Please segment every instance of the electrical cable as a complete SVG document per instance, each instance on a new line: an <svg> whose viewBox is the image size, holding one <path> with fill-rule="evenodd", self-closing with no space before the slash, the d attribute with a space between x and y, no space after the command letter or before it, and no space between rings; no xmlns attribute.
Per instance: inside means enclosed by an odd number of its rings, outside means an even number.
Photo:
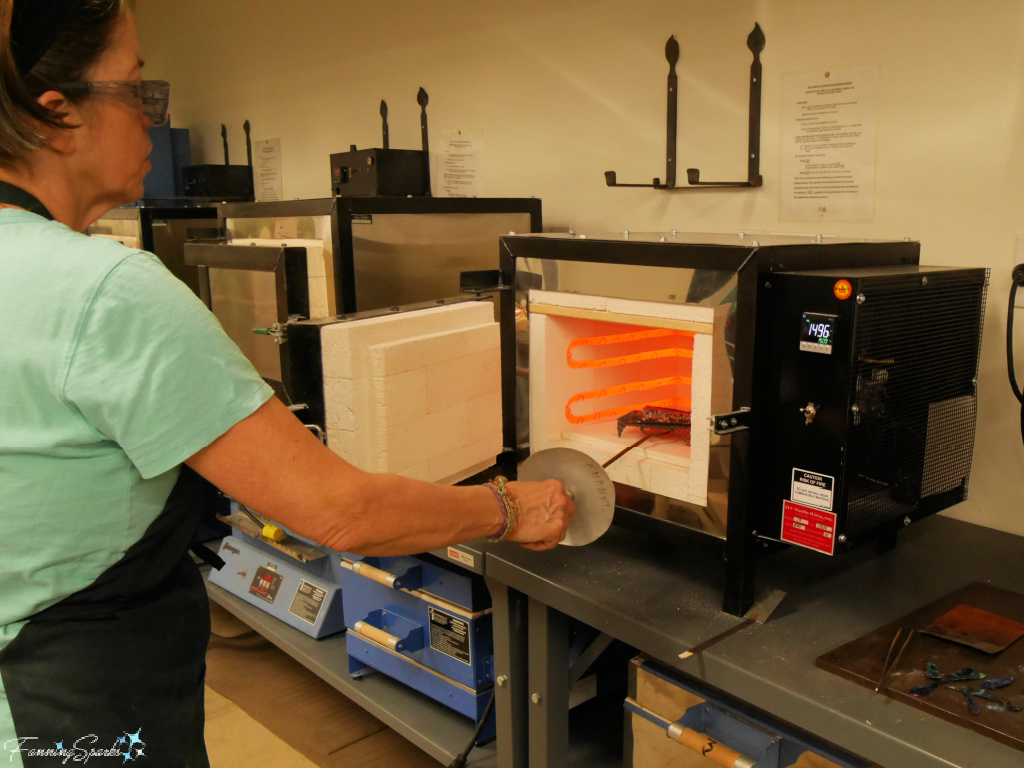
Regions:
<svg viewBox="0 0 1024 768"><path fill-rule="evenodd" d="M482 716L466 748L458 755L453 760L447 768L464 768L468 756L488 719L494 704L495 696L495 692L492 688L492 691Z"/></svg>
<svg viewBox="0 0 1024 768"><path fill-rule="evenodd" d="M1024 284L1024 263L1014 267L1012 274L1012 282L1009 300L1007 319L1006 348L1007 356L1008 374L1011 387L1018 401L1024 404L1024 395L1018 385L1015 374L1013 356L1013 347L1012 343L1015 302L1015 298L1018 287Z"/></svg>
<svg viewBox="0 0 1024 768"><path fill-rule="evenodd" d="M1014 320L1015 298L1018 287L1024 284L1024 264L1017 264L1012 271L1012 282L1009 300L1007 319L1006 346L1008 377L1015 396L1021 404L1021 412L1020 417L1022 441L1024 441L1024 396L1017 382L1014 368L1013 351L1013 326Z"/></svg>

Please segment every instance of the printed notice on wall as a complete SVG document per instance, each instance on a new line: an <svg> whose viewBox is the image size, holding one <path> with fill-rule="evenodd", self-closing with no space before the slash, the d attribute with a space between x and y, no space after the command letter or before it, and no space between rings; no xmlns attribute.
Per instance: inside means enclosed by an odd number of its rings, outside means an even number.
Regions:
<svg viewBox="0 0 1024 768"><path fill-rule="evenodd" d="M781 219L801 221L864 221L873 219L878 72L878 64L865 64L830 70L818 70L788 75L783 78Z"/></svg>
<svg viewBox="0 0 1024 768"><path fill-rule="evenodd" d="M253 161L254 193L256 201L264 202L279 201L283 199L283 189L281 155L281 139L258 140L253 143L254 153Z"/></svg>
<svg viewBox="0 0 1024 768"><path fill-rule="evenodd" d="M442 132L441 144L436 154L437 168L436 172L435 195L439 197L481 197L481 180L482 136L478 131L448 130Z"/></svg>

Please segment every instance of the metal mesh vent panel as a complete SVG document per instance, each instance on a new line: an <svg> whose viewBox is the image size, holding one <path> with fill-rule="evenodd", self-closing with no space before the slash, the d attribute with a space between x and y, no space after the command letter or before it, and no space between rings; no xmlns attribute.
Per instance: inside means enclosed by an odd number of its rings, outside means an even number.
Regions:
<svg viewBox="0 0 1024 768"><path fill-rule="evenodd" d="M857 308L850 396L851 412L846 455L849 494L845 530L851 537L895 520L914 519L944 509L966 498L974 441L977 403L975 381L977 373L986 293L986 270L954 270L927 274L928 285L922 286L922 274L865 279L859 288L867 300Z"/></svg>

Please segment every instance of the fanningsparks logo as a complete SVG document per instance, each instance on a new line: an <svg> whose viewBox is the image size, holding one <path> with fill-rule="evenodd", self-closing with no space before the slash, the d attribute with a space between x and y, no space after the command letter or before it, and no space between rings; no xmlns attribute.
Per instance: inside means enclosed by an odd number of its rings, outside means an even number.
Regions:
<svg viewBox="0 0 1024 768"><path fill-rule="evenodd" d="M3 746L10 754L10 762L18 754L36 758L59 758L62 765L69 762L85 763L94 758L121 758L121 766L130 761L134 761L145 757L144 749L146 744L141 740L141 728L134 733L124 732L122 736L117 737L110 748L100 748L95 746L99 738L94 734L84 735L69 745L64 741L56 742L51 748L38 743L38 737L20 737L6 741Z"/></svg>

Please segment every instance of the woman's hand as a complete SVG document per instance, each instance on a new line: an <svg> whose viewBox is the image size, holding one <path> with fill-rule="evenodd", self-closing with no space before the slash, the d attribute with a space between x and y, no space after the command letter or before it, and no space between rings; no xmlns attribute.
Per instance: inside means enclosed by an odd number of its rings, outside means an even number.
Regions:
<svg viewBox="0 0 1024 768"><path fill-rule="evenodd" d="M509 539L522 544L528 549L541 550L554 548L564 537L575 508L573 500L568 497L561 482L553 480L526 482L509 481L507 485L508 490L519 500L521 511L521 521L518 531Z"/></svg>

